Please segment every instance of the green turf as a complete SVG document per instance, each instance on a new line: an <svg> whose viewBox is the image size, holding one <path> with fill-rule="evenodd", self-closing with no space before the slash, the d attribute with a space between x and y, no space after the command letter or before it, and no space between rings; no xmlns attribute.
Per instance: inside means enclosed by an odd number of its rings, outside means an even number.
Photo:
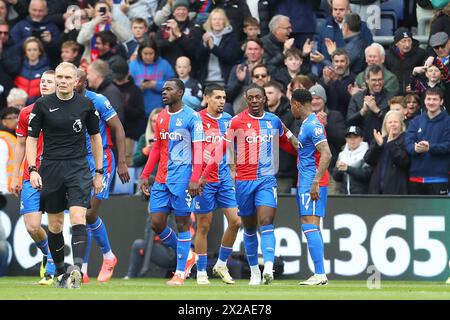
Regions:
<svg viewBox="0 0 450 320"><path fill-rule="evenodd" d="M188 279L183 287L169 287L165 283L168 279L146 279L130 280L114 279L107 283L101 284L97 283L95 279L91 279L91 283L82 286L80 290L57 289L53 287L47 287L36 285L38 278L26 277L2 277L0 281L0 300L7 299L19 299L23 300L34 299L118 299L122 300L131 299L181 299L204 300L213 299L222 300L271 299L275 300L304 299L318 300L323 299L432 299L445 299L450 300L450 286L442 282L415 282L381 281L381 289L368 289L365 281L331 281L328 286L320 287L300 287L295 280L276 280L268 286L251 287L247 285L248 280L238 280L235 285L225 285L218 279L211 279L212 284L208 286L198 286L194 280Z"/></svg>

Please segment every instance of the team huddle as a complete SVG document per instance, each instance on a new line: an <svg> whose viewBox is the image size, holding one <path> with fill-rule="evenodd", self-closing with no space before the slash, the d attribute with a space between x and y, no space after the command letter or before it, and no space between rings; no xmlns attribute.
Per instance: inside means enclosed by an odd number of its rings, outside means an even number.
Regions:
<svg viewBox="0 0 450 320"><path fill-rule="evenodd" d="M308 90L298 89L291 94L291 113L302 124L297 138L288 130L277 116L263 110L267 99L263 88L255 84L249 86L243 94L249 107L233 118L223 110L226 98L224 87L213 84L205 88L204 94L207 107L198 113L183 104L182 99L185 87L182 81L174 78L164 82L162 95L165 108L156 119L154 143L141 176L141 187L144 194L150 196L149 207L152 228L164 244L177 252L176 270L168 285L183 285L193 266L197 265L197 282L200 286L209 284L207 272L207 237L214 210L220 208L229 223L223 235L217 261L212 272L228 284L235 283L228 271L227 264L240 226L244 228L244 246L251 273L249 285L270 284L274 278L273 269L276 243L274 228L277 204L277 174L279 148L298 157L298 176L297 197L301 227L306 237L309 251L315 267L315 274L300 285L324 285L328 283L324 268L324 248L320 228L321 219L325 216L328 180L327 170L331 157L323 125L311 110L312 95ZM87 269L91 233L103 252L103 266L96 280L103 283L111 278L117 259L112 252L105 226L98 214L101 201L108 198L111 179L115 173L115 160L111 149L113 145L109 130L113 130L117 152L117 170L122 183L130 180L125 161L125 134L116 113L107 99L86 89L86 75L70 63L62 63L53 71L44 73L41 80L41 98L34 104L21 111L17 134L20 138L16 148L16 161L12 188L21 198L21 209L28 232L44 255L39 283L45 285L55 284L60 288L78 288L88 282ZM72 252L74 265L66 268L64 264L64 239L62 232L65 208L69 209L72 228ZM196 213L197 229L194 249L191 248L191 213ZM41 225L41 216L44 211L48 213L49 225L48 237ZM260 247L264 262L262 275L258 263L258 226L260 231ZM175 216L177 233L168 226L167 219L172 210ZM155 182L150 187L148 179L158 164ZM24 174L20 178L20 170L25 154Z"/></svg>

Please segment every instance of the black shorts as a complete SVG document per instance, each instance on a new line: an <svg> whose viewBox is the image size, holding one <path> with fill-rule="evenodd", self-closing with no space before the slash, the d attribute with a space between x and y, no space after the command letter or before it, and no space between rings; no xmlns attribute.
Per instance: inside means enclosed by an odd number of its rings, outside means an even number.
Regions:
<svg viewBox="0 0 450 320"><path fill-rule="evenodd" d="M67 160L49 160L43 159L39 171L42 180L41 201L41 209L48 213L59 213L72 206L89 207L90 197L92 185L92 178L86 157Z"/></svg>

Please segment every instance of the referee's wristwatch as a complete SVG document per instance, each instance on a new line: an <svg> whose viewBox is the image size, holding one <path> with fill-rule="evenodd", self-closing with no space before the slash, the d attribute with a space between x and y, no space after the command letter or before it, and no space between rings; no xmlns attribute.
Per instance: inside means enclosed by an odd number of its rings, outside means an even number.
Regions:
<svg viewBox="0 0 450 320"><path fill-rule="evenodd" d="M103 175L104 173L104 169L102 168L100 169L96 169L95 172L96 173Z"/></svg>
<svg viewBox="0 0 450 320"><path fill-rule="evenodd" d="M38 172L37 167L35 166L29 166L28 169L29 174L31 174L33 172Z"/></svg>

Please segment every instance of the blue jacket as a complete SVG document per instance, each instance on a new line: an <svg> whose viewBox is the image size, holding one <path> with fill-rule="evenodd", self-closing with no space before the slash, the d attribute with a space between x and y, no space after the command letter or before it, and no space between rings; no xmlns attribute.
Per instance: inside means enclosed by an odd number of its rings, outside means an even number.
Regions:
<svg viewBox="0 0 450 320"><path fill-rule="evenodd" d="M364 71L366 67L365 54L364 50L368 45L363 38L360 33L359 33L345 39L345 45L344 49L346 50L348 54L350 59L350 63L349 68L351 73L355 74L359 74L360 72Z"/></svg>
<svg viewBox="0 0 450 320"><path fill-rule="evenodd" d="M316 29L316 21L314 9L314 1L308 0L268 0L270 4L274 9L273 16L279 14L284 15L289 17L292 28L292 33L315 33Z"/></svg>
<svg viewBox="0 0 450 320"><path fill-rule="evenodd" d="M411 158L410 177L415 177L424 178L424 183L431 182L444 182L448 181L448 173L450 161L450 117L444 110L439 115L431 120L426 113L416 116L409 124L405 138L406 149ZM414 143L424 140L428 141L431 149L425 153L416 153L414 149Z"/></svg>
<svg viewBox="0 0 450 320"><path fill-rule="evenodd" d="M321 27L317 35L316 40L318 44L317 50L325 56L325 60L331 60L331 58L327 51L325 44L325 39L329 38L336 43L337 48L344 48L346 44L343 37L341 29L332 16L329 16ZM364 42L368 45L373 43L373 37L365 22L361 22L361 30L360 35Z"/></svg>
<svg viewBox="0 0 450 320"><path fill-rule="evenodd" d="M11 33L11 37L16 45L21 46L25 40L33 35L33 30L38 30L42 31L46 30L50 32L52 36L52 40L50 43L44 42L43 43L45 47L54 47L59 45L61 33L56 25L52 22L46 17L40 22L36 22L32 20L30 16L23 20L18 23L12 28Z"/></svg>
<svg viewBox="0 0 450 320"><path fill-rule="evenodd" d="M156 80L156 86L151 89L147 89L143 90L146 116L148 116L155 107L164 107L161 94L164 82L171 78L175 77L174 71L168 61L160 57L152 64L146 64L142 61L136 60L132 61L129 65L129 71L134 80L135 84L140 87L143 80Z"/></svg>

